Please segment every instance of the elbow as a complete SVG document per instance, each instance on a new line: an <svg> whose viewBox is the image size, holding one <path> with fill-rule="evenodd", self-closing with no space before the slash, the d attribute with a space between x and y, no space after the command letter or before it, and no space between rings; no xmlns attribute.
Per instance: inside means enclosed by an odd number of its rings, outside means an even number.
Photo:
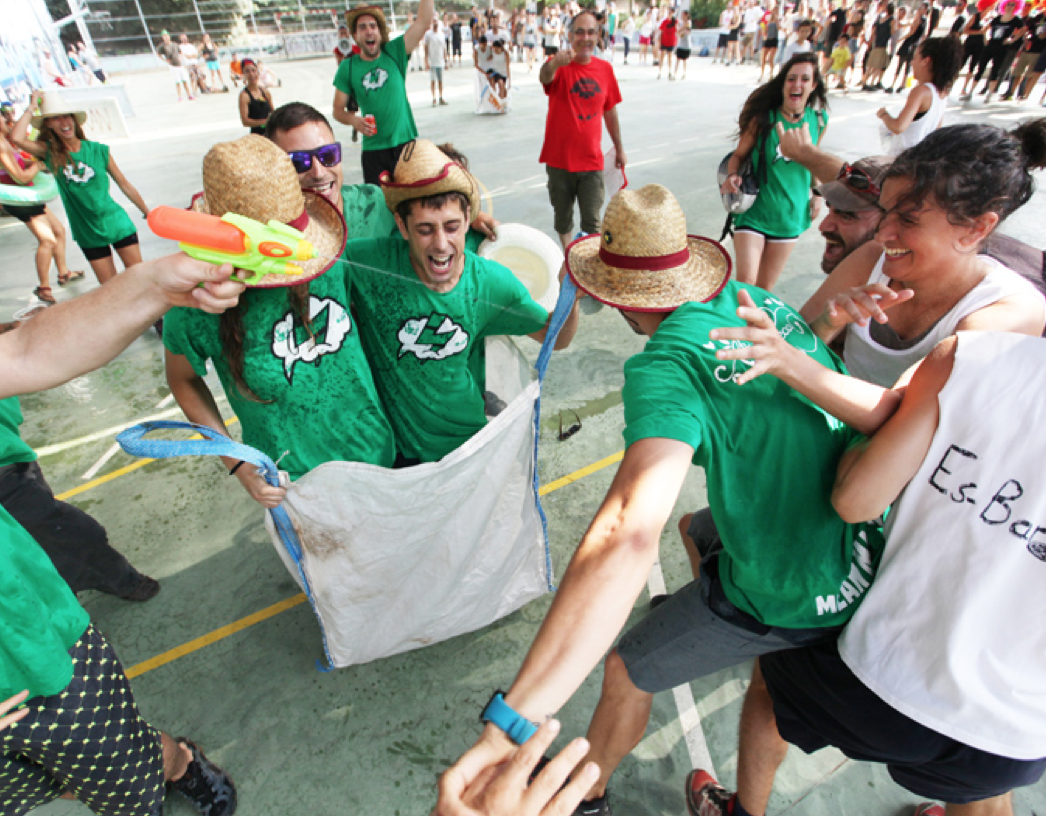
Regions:
<svg viewBox="0 0 1046 816"><path fill-rule="evenodd" d="M837 483L831 494L831 502L833 507L842 520L849 524L856 524L877 518L885 508L872 507L860 490L855 490L845 479Z"/></svg>

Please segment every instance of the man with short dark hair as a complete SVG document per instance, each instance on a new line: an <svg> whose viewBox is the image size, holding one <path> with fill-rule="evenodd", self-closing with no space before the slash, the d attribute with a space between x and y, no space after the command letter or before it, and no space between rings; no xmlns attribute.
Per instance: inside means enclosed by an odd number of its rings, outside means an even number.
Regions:
<svg viewBox="0 0 1046 816"><path fill-rule="evenodd" d="M555 228L564 248L571 242L573 229L575 201L581 210L581 232L591 234L599 231L599 217L605 194L603 177L604 159L601 147L602 127L605 123L616 152L616 166L623 170L628 162L623 147L617 110L621 96L612 66L594 55L601 25L592 10L582 10L573 19L570 30L570 47L557 53L542 66L538 76L550 101L544 141L539 161L546 165L549 195L554 211Z"/></svg>
<svg viewBox="0 0 1046 816"><path fill-rule="evenodd" d="M383 11L378 6L360 5L346 13L346 23L361 52L343 60L339 66L333 83L335 87L333 115L336 121L350 126L363 135L361 158L364 182L377 185L382 172L392 172L404 145L417 137L417 129L406 93L405 80L409 56L418 46L435 17L433 0L420 0L417 16L404 34L390 41ZM350 98L354 98L359 110L354 112L348 108Z"/></svg>
<svg viewBox="0 0 1046 816"><path fill-rule="evenodd" d="M470 173L427 140L417 140L404 150L394 172L381 177L386 206L394 214L400 237L348 242L345 253L361 340L396 439L398 467L436 461L459 447L486 424L483 373L480 369L483 339L496 335L527 335L540 342L544 339L550 315L507 268L466 250L466 236L473 212L479 210L479 186ZM556 348L566 348L577 329L577 305L558 337Z"/></svg>

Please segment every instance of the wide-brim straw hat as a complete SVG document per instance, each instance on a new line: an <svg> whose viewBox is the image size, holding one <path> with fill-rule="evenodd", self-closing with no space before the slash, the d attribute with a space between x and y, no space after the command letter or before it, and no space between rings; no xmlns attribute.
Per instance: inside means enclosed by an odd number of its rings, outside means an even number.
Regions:
<svg viewBox="0 0 1046 816"><path fill-rule="evenodd" d="M388 209L394 213L402 202L450 192L460 192L468 198L471 210L470 218L474 218L480 211L480 190L476 179L460 164L453 161L432 142L424 139L417 139L405 145L391 177L386 170L379 176Z"/></svg>
<svg viewBox="0 0 1046 816"><path fill-rule="evenodd" d="M346 24L351 34L355 37L355 26L357 18L363 15L368 15L373 17L376 21L379 27L383 44L390 42L389 37L388 26L383 12L380 6L364 4L360 4L345 13Z"/></svg>
<svg viewBox="0 0 1046 816"><path fill-rule="evenodd" d="M301 231L317 252L317 258L293 262L304 271L301 275L267 274L254 286L265 288L294 286L316 278L334 265L344 250L347 234L344 218L334 205L321 195L301 191L297 173L288 155L265 137L251 134L234 141L215 144L203 159L203 192L193 198L192 209L221 217L228 213L235 213L265 224L272 220L287 224Z"/></svg>
<svg viewBox="0 0 1046 816"><path fill-rule="evenodd" d="M62 115L72 115L77 123L82 126L86 120L87 116L86 112L65 101L60 92L52 90L45 91L41 100L38 114L33 116L31 122L33 128L40 130L45 118Z"/></svg>
<svg viewBox="0 0 1046 816"><path fill-rule="evenodd" d="M711 239L687 234L685 215L672 193L661 185L651 184L637 190L622 190L614 196L606 210L601 234L581 237L568 247L566 263L569 273L580 288L597 300L611 306L637 312L669 312L690 301L707 302L721 291L729 279L732 262L722 245Z"/></svg>

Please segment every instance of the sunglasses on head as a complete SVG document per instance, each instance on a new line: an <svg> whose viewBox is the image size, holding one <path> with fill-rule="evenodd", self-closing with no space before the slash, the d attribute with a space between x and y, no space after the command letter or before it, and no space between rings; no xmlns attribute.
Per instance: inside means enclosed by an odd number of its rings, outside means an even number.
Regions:
<svg viewBox="0 0 1046 816"><path fill-rule="evenodd" d="M311 150L301 151L290 151L289 156L296 170L299 174L307 172L311 169L313 160L318 160L323 167L331 168L341 163L342 155L342 147L340 142L334 142Z"/></svg>
<svg viewBox="0 0 1046 816"><path fill-rule="evenodd" d="M868 173L845 162L836 179L855 192L878 198L881 194L881 190L872 180Z"/></svg>

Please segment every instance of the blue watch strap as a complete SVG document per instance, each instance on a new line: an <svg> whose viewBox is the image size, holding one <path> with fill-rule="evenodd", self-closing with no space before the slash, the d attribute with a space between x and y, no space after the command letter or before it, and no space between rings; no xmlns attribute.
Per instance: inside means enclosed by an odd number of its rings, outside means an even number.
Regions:
<svg viewBox="0 0 1046 816"><path fill-rule="evenodd" d="M490 722L503 731L511 741L518 745L525 743L537 730L537 725L523 717L509 706L504 699L503 692L496 691L482 713L480 719L484 722Z"/></svg>

